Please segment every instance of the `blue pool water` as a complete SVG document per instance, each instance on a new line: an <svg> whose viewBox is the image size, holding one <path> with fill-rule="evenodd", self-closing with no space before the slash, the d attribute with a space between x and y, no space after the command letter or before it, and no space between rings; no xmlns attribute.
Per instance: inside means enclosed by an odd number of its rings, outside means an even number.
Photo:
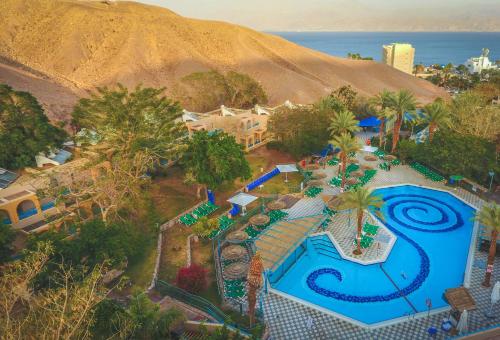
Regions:
<svg viewBox="0 0 500 340"><path fill-rule="evenodd" d="M425 302L430 299L433 309L448 306L443 297L445 289L459 286L463 284L467 260L472 234L474 209L448 193L412 186L401 186L374 190L376 195L381 195L385 200L381 210L384 223L398 238L388 258L382 265L362 265L342 259L327 235L310 236L282 265L269 276L272 287L285 293L366 324L372 324L429 310ZM400 296L402 291L408 300Z"/></svg>

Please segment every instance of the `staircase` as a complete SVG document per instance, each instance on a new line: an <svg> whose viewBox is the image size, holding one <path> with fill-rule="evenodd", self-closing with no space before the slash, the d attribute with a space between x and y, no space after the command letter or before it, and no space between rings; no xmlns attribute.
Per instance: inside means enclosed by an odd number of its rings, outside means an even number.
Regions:
<svg viewBox="0 0 500 340"><path fill-rule="evenodd" d="M326 256L330 257L337 260L342 260L342 258L338 252L327 235L320 235L311 238L311 243L317 253Z"/></svg>

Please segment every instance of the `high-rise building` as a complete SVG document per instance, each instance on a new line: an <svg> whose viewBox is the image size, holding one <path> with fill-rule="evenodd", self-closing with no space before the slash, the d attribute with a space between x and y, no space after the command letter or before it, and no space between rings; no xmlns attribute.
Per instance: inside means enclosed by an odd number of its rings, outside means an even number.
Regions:
<svg viewBox="0 0 500 340"><path fill-rule="evenodd" d="M413 69L414 61L415 50L411 44L403 43L391 43L393 44L383 46L382 55L382 61L386 64L406 73L411 74L413 73Z"/></svg>

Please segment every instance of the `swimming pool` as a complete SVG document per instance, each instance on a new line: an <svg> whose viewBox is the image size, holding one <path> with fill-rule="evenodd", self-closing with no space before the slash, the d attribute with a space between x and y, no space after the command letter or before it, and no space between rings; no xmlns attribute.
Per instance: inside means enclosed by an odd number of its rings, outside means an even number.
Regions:
<svg viewBox="0 0 500 340"><path fill-rule="evenodd" d="M269 276L272 288L293 297L356 321L369 325L421 312L427 312L429 300L435 309L448 306L443 297L445 289L459 286L463 284L472 235L474 209L449 193L415 186L406 185L377 189L374 193L383 197L384 203L381 209L384 223L398 238L388 258L383 264L363 265L342 259L327 235L323 234L309 237L282 265L286 270L279 268Z"/></svg>

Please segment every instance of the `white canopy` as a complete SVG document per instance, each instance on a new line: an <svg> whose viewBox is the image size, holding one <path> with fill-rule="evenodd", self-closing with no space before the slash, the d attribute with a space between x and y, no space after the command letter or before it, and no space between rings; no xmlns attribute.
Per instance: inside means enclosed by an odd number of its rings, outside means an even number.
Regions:
<svg viewBox="0 0 500 340"><path fill-rule="evenodd" d="M295 164L282 164L276 166L281 173L298 172L298 170Z"/></svg>
<svg viewBox="0 0 500 340"><path fill-rule="evenodd" d="M258 199L258 197L244 193L239 193L234 196L228 199L228 202L244 207L254 201Z"/></svg>

